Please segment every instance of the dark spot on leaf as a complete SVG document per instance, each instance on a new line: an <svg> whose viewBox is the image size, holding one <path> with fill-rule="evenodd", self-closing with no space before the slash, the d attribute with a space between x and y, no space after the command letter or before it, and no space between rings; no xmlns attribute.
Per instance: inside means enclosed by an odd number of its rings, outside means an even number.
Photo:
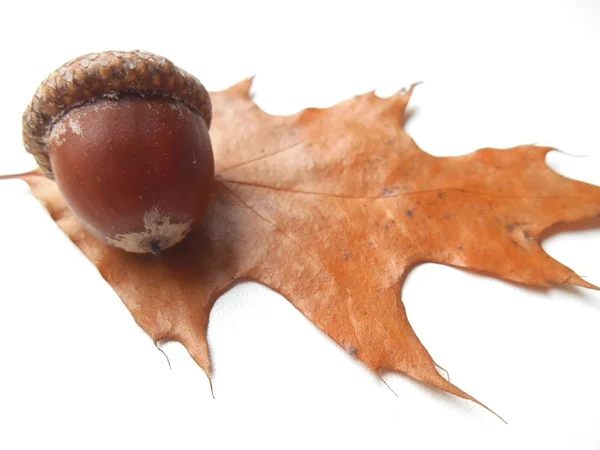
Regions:
<svg viewBox="0 0 600 450"><path fill-rule="evenodd" d="M517 222L516 222L505 226L506 231L510 233L511 232L513 232L515 228L521 226L521 223Z"/></svg>
<svg viewBox="0 0 600 450"><path fill-rule="evenodd" d="M350 257L350 253L349 251L345 251L344 254L344 260L346 260L347 261Z"/></svg>
<svg viewBox="0 0 600 450"><path fill-rule="evenodd" d="M438 194L438 198L443 199L446 197L446 192L439 192Z"/></svg>
<svg viewBox="0 0 600 450"><path fill-rule="evenodd" d="M381 191L381 196L385 197L394 195L398 193L399 188L397 186L393 186L391 187L384 187Z"/></svg>
<svg viewBox="0 0 600 450"><path fill-rule="evenodd" d="M449 220L450 219L450 215L448 214L444 214L443 218L446 220Z"/></svg>
<svg viewBox="0 0 600 450"><path fill-rule="evenodd" d="M405 212L408 217L412 217L413 213L412 210L408 209L406 209Z"/></svg>
<svg viewBox="0 0 600 450"><path fill-rule="evenodd" d="M350 355L352 356L356 356L358 352L358 350L356 348L351 346L351 347L346 348L346 352Z"/></svg>

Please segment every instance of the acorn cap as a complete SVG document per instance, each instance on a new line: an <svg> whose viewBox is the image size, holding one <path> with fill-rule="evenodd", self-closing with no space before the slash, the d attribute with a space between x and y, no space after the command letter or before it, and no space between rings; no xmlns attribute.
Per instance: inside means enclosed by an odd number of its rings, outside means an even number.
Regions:
<svg viewBox="0 0 600 450"><path fill-rule="evenodd" d="M192 75L177 67L166 58L144 51L121 52L116 50L107 52L86 54L66 63L48 76L40 85L23 115L23 138L25 149L34 156L37 163L45 175L50 179L54 179L48 156L48 138L54 124L71 109L101 98L113 98L129 93L170 97L181 102L202 116L207 128L210 128L212 113L210 97L203 85Z"/></svg>

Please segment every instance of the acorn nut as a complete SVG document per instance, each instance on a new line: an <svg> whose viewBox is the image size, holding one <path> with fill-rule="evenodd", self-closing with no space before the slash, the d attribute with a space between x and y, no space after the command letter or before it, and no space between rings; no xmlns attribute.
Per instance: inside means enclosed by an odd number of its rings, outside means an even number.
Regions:
<svg viewBox="0 0 600 450"><path fill-rule="evenodd" d="M156 254L182 241L199 223L209 204L214 182L214 160L208 131L211 121L211 104L208 92L198 80L163 57L142 51L124 52L111 51L84 55L65 64L47 77L41 84L23 116L23 139L26 150L33 154L43 173L49 178L55 180L70 209L86 229L105 242L129 252Z"/></svg>

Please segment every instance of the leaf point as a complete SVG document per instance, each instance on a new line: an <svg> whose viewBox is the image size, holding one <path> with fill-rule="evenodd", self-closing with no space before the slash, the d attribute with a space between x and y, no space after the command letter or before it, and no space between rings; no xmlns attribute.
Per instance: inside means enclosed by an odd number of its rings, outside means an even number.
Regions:
<svg viewBox="0 0 600 450"><path fill-rule="evenodd" d="M27 182L28 179L35 177L42 177L44 176L38 168L23 173L13 174L0 175L0 180L20 179Z"/></svg>
<svg viewBox="0 0 600 450"><path fill-rule="evenodd" d="M251 75L245 79L230 88L236 91L237 93L245 98L250 99L251 97L250 92L256 75Z"/></svg>
<svg viewBox="0 0 600 450"><path fill-rule="evenodd" d="M407 87L404 87L397 92L397 95L406 96L410 99L416 87L422 84L424 84L424 81L418 81L413 83Z"/></svg>
<svg viewBox="0 0 600 450"><path fill-rule="evenodd" d="M450 393L471 401L482 407L497 417L503 422L507 424L506 420L503 419L500 415L480 401L475 398L469 394L463 391L448 380L444 379L437 371L435 372L439 377L441 383L432 384Z"/></svg>
<svg viewBox="0 0 600 450"><path fill-rule="evenodd" d="M573 273L563 281L564 284L568 284L574 286L582 287L594 290L600 290L600 287L588 282L575 273Z"/></svg>

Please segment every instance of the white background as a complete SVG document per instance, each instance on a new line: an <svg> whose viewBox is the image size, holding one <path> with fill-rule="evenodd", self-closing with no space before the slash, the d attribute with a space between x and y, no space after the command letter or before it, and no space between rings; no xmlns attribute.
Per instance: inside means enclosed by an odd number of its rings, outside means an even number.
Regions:
<svg viewBox="0 0 600 450"><path fill-rule="evenodd" d="M211 316L209 335L215 369L213 401L205 376L178 344L163 345L173 368L134 322L116 295L79 251L64 237L21 181L0 181L0 449L59 448L63 449L380 448L498 448L599 449L600 441L600 294L582 289L534 290L428 263L411 273L402 293L410 321L436 361L449 370L452 381L494 409L508 421L507 426L481 408L393 375L385 378L397 396L315 328L282 297L257 284L243 284L219 300ZM4 3L0 12L1 96L0 174L31 169L34 161L22 149L19 118L40 81L60 64L83 53L113 49L145 49L166 56L201 79L210 90L221 89L255 73L256 102L270 113L288 114L309 106L327 106L375 87L383 96L420 80L411 105L416 113L407 128L424 150L436 155L457 155L485 146L503 147L532 142L549 144L582 158L553 153L547 159L552 168L567 176L600 184L600 3L593 0L535 1L425 1L340 3L286 2L194 2L58 1ZM600 285L600 231L585 229L549 238L543 248L592 282Z"/></svg>

